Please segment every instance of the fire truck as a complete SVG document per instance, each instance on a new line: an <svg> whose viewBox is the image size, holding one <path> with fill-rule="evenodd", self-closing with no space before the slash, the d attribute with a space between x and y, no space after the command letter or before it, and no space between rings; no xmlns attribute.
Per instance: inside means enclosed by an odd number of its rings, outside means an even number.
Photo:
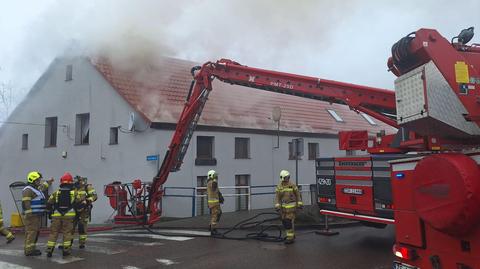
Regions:
<svg viewBox="0 0 480 269"><path fill-rule="evenodd" d="M392 249L398 259L393 263L396 269L426 268L441 269L480 269L480 154L480 44L466 45L473 37L473 27L464 30L450 41L441 36L436 30L422 29L411 33L394 44L387 66L397 77L393 91L249 67L227 59L211 62L192 68L193 80L174 134L159 171L140 197L147 206L141 210L145 215L144 222L151 225L160 219L163 188L170 172L178 171L215 79L232 84L348 105L352 110L364 113L398 129L398 134L380 135L372 140L366 132L348 132L339 134L340 148L348 150L366 150L370 155L317 160L317 178L329 187L320 193L319 202L325 206L322 213L336 215L383 224L395 223L396 228L396 242Z"/></svg>

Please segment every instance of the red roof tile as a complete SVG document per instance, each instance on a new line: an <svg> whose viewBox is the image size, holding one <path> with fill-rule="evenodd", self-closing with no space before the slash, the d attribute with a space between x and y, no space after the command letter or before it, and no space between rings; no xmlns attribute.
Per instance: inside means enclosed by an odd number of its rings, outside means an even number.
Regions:
<svg viewBox="0 0 480 269"><path fill-rule="evenodd" d="M339 131L354 130L368 130L373 133L384 129L388 133L393 133L395 129L376 120L377 125L372 126L360 115L350 110L347 106L294 96L227 84L219 81L214 81L213 88L203 112L199 124L204 125L242 128L265 129L276 130L276 124L271 120L272 110L275 106L280 106L282 114L279 128L283 131L291 131L335 134ZM165 58L155 67L147 65L129 69L114 65L104 58L92 60L97 69L120 95L135 109L151 122L176 123L183 106L192 78L189 70L197 63L177 59ZM345 122L336 122L327 111L328 108L334 110L343 118Z"/></svg>

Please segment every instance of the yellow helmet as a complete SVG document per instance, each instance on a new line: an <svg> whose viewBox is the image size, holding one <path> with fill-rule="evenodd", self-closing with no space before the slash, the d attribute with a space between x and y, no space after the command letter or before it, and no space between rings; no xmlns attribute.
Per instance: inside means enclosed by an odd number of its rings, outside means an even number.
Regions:
<svg viewBox="0 0 480 269"><path fill-rule="evenodd" d="M209 179L217 179L218 177L218 175L216 171L214 170L210 170L209 172L208 170L207 177Z"/></svg>
<svg viewBox="0 0 480 269"><path fill-rule="evenodd" d="M36 171L31 171L33 172L28 173L27 180L28 183L33 183L37 180L41 178L42 178L42 177L41 173L40 173Z"/></svg>
<svg viewBox="0 0 480 269"><path fill-rule="evenodd" d="M289 180L290 176L290 173L286 170L282 170L280 173L280 178L282 181L286 181Z"/></svg>

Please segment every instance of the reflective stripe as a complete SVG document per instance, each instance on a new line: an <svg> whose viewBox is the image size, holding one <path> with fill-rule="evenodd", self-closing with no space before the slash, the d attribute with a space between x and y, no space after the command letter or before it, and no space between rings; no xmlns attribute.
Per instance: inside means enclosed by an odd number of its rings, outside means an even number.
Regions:
<svg viewBox="0 0 480 269"><path fill-rule="evenodd" d="M295 190L292 188L277 188L276 190L279 192L292 192Z"/></svg>
<svg viewBox="0 0 480 269"><path fill-rule="evenodd" d="M298 205L303 205L303 203L304 202L300 201L299 200Z"/></svg>
<svg viewBox="0 0 480 269"><path fill-rule="evenodd" d="M30 197L22 197L22 201L29 201L33 199Z"/></svg>
<svg viewBox="0 0 480 269"><path fill-rule="evenodd" d="M31 212L34 214L43 214L46 210L46 201L44 193L39 190L34 188L31 186L27 186L22 190L24 191L28 189L35 193L36 197L32 199L33 198L29 197L31 201ZM28 197L22 197L22 201L24 200L23 199ZM24 211L24 213L28 213L28 209L27 211Z"/></svg>
<svg viewBox="0 0 480 269"><path fill-rule="evenodd" d="M30 210L26 210L25 209L24 214L32 213L32 209L28 209Z"/></svg>
<svg viewBox="0 0 480 269"><path fill-rule="evenodd" d="M71 242L69 239L68 241L64 241L63 244L64 247L70 247L71 246Z"/></svg>
<svg viewBox="0 0 480 269"><path fill-rule="evenodd" d="M54 247L56 243L57 242L49 241L47 243L47 247Z"/></svg>
<svg viewBox="0 0 480 269"><path fill-rule="evenodd" d="M53 213L52 216L53 217L63 217L61 216L70 217L75 217L76 215L75 211L70 211L68 212L64 215L60 214L62 213L57 212Z"/></svg>
<svg viewBox="0 0 480 269"><path fill-rule="evenodd" d="M282 203L282 207L287 209L294 208L296 207L296 203L294 201L293 203L283 204Z"/></svg>
<svg viewBox="0 0 480 269"><path fill-rule="evenodd" d="M97 192L95 190L92 190L88 191L88 194L91 194Z"/></svg>
<svg viewBox="0 0 480 269"><path fill-rule="evenodd" d="M80 235L79 238L81 240L86 240L87 239L87 235Z"/></svg>
<svg viewBox="0 0 480 269"><path fill-rule="evenodd" d="M209 199L208 201L209 205L211 203L219 203L219 200L217 199Z"/></svg>

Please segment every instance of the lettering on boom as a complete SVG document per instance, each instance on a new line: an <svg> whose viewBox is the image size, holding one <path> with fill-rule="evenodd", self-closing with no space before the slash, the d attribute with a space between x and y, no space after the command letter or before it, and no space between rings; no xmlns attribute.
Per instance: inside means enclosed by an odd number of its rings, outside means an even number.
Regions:
<svg viewBox="0 0 480 269"><path fill-rule="evenodd" d="M277 87L288 89L292 89L293 91L294 87L293 84L290 84L278 82L270 82L270 85L276 87Z"/></svg>

